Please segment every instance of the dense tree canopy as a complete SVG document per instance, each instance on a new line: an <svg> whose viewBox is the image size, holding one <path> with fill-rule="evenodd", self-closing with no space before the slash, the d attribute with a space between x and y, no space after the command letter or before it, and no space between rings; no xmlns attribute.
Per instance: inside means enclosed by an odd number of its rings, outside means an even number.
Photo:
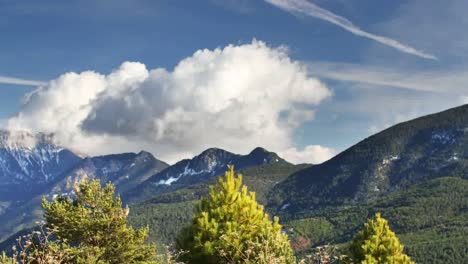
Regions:
<svg viewBox="0 0 468 264"><path fill-rule="evenodd" d="M384 264L388 263L397 264L409 264L414 263L403 251L403 246L399 241L394 232L390 230L388 222L377 213L374 219L370 219L365 225L363 230L359 232L353 241L350 246L350 250L354 263L373 264Z"/></svg>
<svg viewBox="0 0 468 264"><path fill-rule="evenodd" d="M208 198L203 198L197 208L192 224L180 235L180 248L189 252L185 255L190 259L190 263L295 263L295 258L287 237L282 231L277 217L272 222L264 211L263 207L256 202L255 193L248 192L247 187L242 185L242 175L235 176L232 165L227 172L224 178L221 177L216 185L210 187Z"/></svg>
<svg viewBox="0 0 468 264"><path fill-rule="evenodd" d="M155 246L143 244L147 237L147 229L135 230L127 225L129 207L123 208L119 197L114 197L114 187L111 183L102 188L98 180L85 181L74 187L75 194L73 198L59 197L50 202L44 198L42 206L45 212L44 216L49 226L57 230L56 238L80 249L74 253L77 262L92 263L142 263L149 262L155 257Z"/></svg>

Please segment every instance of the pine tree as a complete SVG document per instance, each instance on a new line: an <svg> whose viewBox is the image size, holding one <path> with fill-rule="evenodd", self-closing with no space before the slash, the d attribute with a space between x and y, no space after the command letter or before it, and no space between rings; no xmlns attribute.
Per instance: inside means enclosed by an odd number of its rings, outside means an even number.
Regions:
<svg viewBox="0 0 468 264"><path fill-rule="evenodd" d="M188 252L185 257L192 263L295 263L295 258L287 237L282 231L277 216L272 223L262 207L256 201L254 192L248 192L247 187L242 185L242 175L235 176L233 167L231 165L224 178L220 177L218 183L214 186L210 186L208 198L203 198L196 209L193 223L181 233L179 241L179 248Z"/></svg>
<svg viewBox="0 0 468 264"><path fill-rule="evenodd" d="M1 256L0 254L0 264L16 264L16 262L14 258L7 256L5 252L2 252Z"/></svg>
<svg viewBox="0 0 468 264"><path fill-rule="evenodd" d="M351 257L353 258L353 263L374 264L407 264L414 263L403 251L403 246L399 241L394 232L390 230L387 220L381 217L380 213L377 213L374 219L370 219L365 225L363 230L359 232L353 241L350 246Z"/></svg>
<svg viewBox="0 0 468 264"><path fill-rule="evenodd" d="M59 197L50 202L44 198L42 204L47 225L57 230L56 235L58 239L75 247L74 251L76 262L81 263L149 263L155 257L155 246L144 244L148 234L148 229L135 230L127 225L128 207L122 209L122 203L119 197L114 197L115 187L111 184L107 184L103 189L97 179L90 182L86 180L74 187L75 195L73 199L69 198Z"/></svg>

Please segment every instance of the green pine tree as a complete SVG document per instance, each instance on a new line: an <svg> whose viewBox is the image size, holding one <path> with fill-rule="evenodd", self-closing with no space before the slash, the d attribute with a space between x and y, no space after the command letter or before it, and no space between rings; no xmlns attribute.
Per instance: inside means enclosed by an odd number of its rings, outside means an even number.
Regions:
<svg viewBox="0 0 468 264"><path fill-rule="evenodd" d="M295 258L287 237L283 232L276 216L272 222L264 211L263 207L256 202L255 193L247 191L247 187L242 185L242 175L235 176L233 167L231 165L224 178L220 177L219 182L214 186L210 186L209 197L202 199L195 212L193 223L181 233L179 241L179 248L187 252L184 259L190 263L291 263L295 263Z"/></svg>
<svg viewBox="0 0 468 264"><path fill-rule="evenodd" d="M374 219L370 219L365 225L363 230L358 233L358 234L352 242L350 246L350 250L353 263L374 264L409 264L414 263L403 251L403 246L399 241L394 232L390 230L387 220L381 217L380 213L377 213Z"/></svg>
<svg viewBox="0 0 468 264"><path fill-rule="evenodd" d="M14 258L7 256L5 252L2 252L1 256L0 254L0 264L15 264L17 263Z"/></svg>
<svg viewBox="0 0 468 264"><path fill-rule="evenodd" d="M108 184L102 189L99 180L85 181L74 187L75 195L73 199L61 197L49 202L44 198L41 205L45 211L44 216L49 226L57 230L56 235L57 239L74 247L73 251L77 263L103 263L107 264L128 263L150 263L155 255L155 246L144 244L148 234L148 229L135 230L127 225L128 207L122 209L122 203L119 197L114 197L115 188L112 184Z"/></svg>

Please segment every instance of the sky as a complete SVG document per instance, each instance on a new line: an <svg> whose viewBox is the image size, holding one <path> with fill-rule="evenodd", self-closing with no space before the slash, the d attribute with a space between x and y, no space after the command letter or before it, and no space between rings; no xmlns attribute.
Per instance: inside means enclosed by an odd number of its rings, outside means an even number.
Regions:
<svg viewBox="0 0 468 264"><path fill-rule="evenodd" d="M402 121L468 103L468 37L466 33L468 2L464 0L400 0L390 1L356 0L74 0L67 1L0 0L0 127L7 130L53 133L57 143L81 153L91 155L148 150L158 158L171 163L196 155L207 148L216 147L244 155L259 145L295 163L320 163L373 134Z"/></svg>

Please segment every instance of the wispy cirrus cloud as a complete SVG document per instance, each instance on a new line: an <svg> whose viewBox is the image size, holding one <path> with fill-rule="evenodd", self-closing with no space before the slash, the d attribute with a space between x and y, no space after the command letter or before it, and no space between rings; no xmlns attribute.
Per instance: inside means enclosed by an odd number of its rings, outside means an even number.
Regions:
<svg viewBox="0 0 468 264"><path fill-rule="evenodd" d="M35 86L39 86L44 85L47 83L40 81L34 80L30 80L18 78L4 76L0 76L0 83L3 84L13 84L18 85Z"/></svg>
<svg viewBox="0 0 468 264"><path fill-rule="evenodd" d="M336 25L358 36L364 37L375 41L398 50L402 52L426 59L437 60L436 56L417 49L393 39L367 32L355 25L346 18L333 13L317 5L306 0L264 0L266 2L291 13L298 14L296 13L303 14L323 20Z"/></svg>
<svg viewBox="0 0 468 264"><path fill-rule="evenodd" d="M347 63L325 62L312 62L308 64L309 72L319 77L329 79L346 82L352 82L384 87L392 87L419 91L450 94L457 95L468 95L468 68L464 67L458 69L448 70L428 70L406 69L385 66L371 65L366 65Z"/></svg>

